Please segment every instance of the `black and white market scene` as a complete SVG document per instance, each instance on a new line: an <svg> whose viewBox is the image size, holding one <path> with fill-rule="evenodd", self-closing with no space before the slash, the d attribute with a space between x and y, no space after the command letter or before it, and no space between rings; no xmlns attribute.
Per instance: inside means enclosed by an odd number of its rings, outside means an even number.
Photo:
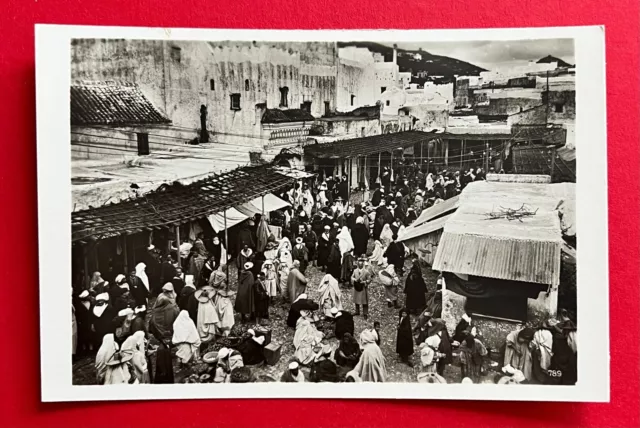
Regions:
<svg viewBox="0 0 640 428"><path fill-rule="evenodd" d="M446 42L349 42L188 41L113 39L72 39L71 48L70 105L72 286L72 385L288 382L379 382L452 384L575 385L577 381L576 252L576 66L573 39Z"/></svg>

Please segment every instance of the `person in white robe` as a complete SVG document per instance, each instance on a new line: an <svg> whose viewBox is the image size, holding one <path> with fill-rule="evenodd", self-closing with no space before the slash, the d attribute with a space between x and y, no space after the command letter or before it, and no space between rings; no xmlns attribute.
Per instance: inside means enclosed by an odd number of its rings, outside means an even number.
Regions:
<svg viewBox="0 0 640 428"><path fill-rule="evenodd" d="M307 218L311 218L312 211L315 203L314 200L313 196L310 189L307 188L303 193L302 196L303 205L303 209L307 216Z"/></svg>
<svg viewBox="0 0 640 428"><path fill-rule="evenodd" d="M137 331L126 339L122 346L122 353L131 352L133 355L130 364L134 371L138 383L145 384L151 383L146 356L145 345L145 335L144 331Z"/></svg>
<svg viewBox="0 0 640 428"><path fill-rule="evenodd" d="M292 267L292 263L280 262L278 265L278 280L277 285L278 291L283 297L288 291L287 282L291 267Z"/></svg>
<svg viewBox="0 0 640 428"><path fill-rule="evenodd" d="M272 260L266 260L263 264L262 272L265 274L265 278L264 283L267 293L273 303L273 299L277 296L278 277L276 269L274 264Z"/></svg>
<svg viewBox="0 0 640 428"><path fill-rule="evenodd" d="M140 279L147 289L147 291L151 291L150 290L149 280L145 270L146 270L146 266L145 264L141 262L136 265L135 270L135 275Z"/></svg>
<svg viewBox="0 0 640 428"><path fill-rule="evenodd" d="M338 281L330 274L326 274L321 281L318 288L319 298L319 305L321 309L326 317L332 317L332 312L330 311L334 308L339 311L343 310L341 299L341 293Z"/></svg>
<svg viewBox="0 0 640 428"><path fill-rule="evenodd" d="M201 342L206 343L210 342L215 339L215 336L217 332L217 327L220 323L220 320L217 309L214 303L214 299L216 292L214 288L210 286L205 286L195 292L194 295L198 302L197 323L197 329Z"/></svg>
<svg viewBox="0 0 640 428"><path fill-rule="evenodd" d="M381 267L385 267L387 264L386 258L383 256L385 251L380 241L376 240L374 244L374 249L372 254L369 259L370 263L377 266Z"/></svg>
<svg viewBox="0 0 640 428"><path fill-rule="evenodd" d="M321 343L324 336L323 333L319 332L311 320L311 316L310 311L302 310L301 315L296 324L296 331L294 336L293 343L295 350L294 357L298 360L300 365L309 365L314 359L315 355L314 348Z"/></svg>
<svg viewBox="0 0 640 428"><path fill-rule="evenodd" d="M343 227L337 237L341 254L342 257L350 251L351 251L355 248L354 243L347 227L348 226L343 226Z"/></svg>
<svg viewBox="0 0 640 428"><path fill-rule="evenodd" d="M281 263L285 263L292 267L293 262L292 253L291 255L292 247L291 243L287 237L283 237L279 244L278 251L278 258Z"/></svg>
<svg viewBox="0 0 640 428"><path fill-rule="evenodd" d="M215 297L214 302L218 316L219 322L217 326L217 334L227 337L230 333L231 329L235 323L235 319L233 305L230 298L236 293L225 289L218 289Z"/></svg>
<svg viewBox="0 0 640 428"><path fill-rule="evenodd" d="M172 343L177 345L176 355L184 365L192 361L196 361L199 357L199 349L201 342L200 336L196 326L186 310L182 310L174 322L173 327L173 332Z"/></svg>

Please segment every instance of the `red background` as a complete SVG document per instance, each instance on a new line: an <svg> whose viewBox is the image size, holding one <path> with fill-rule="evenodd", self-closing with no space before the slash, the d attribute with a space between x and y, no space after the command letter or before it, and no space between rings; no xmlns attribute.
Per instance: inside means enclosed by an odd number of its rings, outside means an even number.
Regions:
<svg viewBox="0 0 640 428"><path fill-rule="evenodd" d="M640 426L639 409L639 251L638 241L639 173L639 35L638 31L640 12L637 0L600 1L592 0L460 0L435 2L379 0L357 2L344 0L302 1L284 0L258 1L237 0L233 2L181 0L103 0L97 1L7 0L0 14L3 44L0 54L0 125L4 155L0 161L2 243L0 250L4 271L0 287L2 346L0 369L0 426L14 427L131 426L230 426L237 427L274 426L285 427L330 426L407 426L630 427ZM609 212L610 228L611 404L413 401L253 400L40 404L38 301L34 33L34 23L221 28L334 28L460 28L595 25L606 25ZM58 287L57 278L42 278L43 286ZM583 332L584 340L598 340Z"/></svg>

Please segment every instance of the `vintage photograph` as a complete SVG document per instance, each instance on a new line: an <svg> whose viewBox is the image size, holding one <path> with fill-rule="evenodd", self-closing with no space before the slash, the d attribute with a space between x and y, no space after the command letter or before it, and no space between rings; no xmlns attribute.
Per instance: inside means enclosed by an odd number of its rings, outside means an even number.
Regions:
<svg viewBox="0 0 640 428"><path fill-rule="evenodd" d="M164 41L109 39L72 40L70 101L73 209L71 213L72 237L73 384L301 382L400 382L574 385L577 379L575 172L576 65L571 39L446 43L311 42L307 43Z"/></svg>
<svg viewBox="0 0 640 428"><path fill-rule="evenodd" d="M328 32L328 40L277 36L221 38L194 37L114 37L104 36L67 38L68 64L51 74L64 78L68 100L56 99L58 108L69 113L55 144L67 159L66 222L54 232L68 241L64 281L54 285L67 303L52 317L42 316L43 342L47 340L45 319L63 321L65 373L53 375L43 360L43 376L55 376L98 397L115 384L129 397L149 383L177 398L185 384L206 384L220 398L243 382L280 391L302 384L341 395L339 383L433 384L430 395L438 397L438 384L485 385L491 397L510 397L508 390L576 388L591 382L578 360L578 326L591 321L581 307L587 292L606 314L607 283L590 283L578 260L577 232L578 200L577 163L595 142L604 149L604 138L595 129L591 137L575 124L587 117L604 129L604 119L583 103L584 79L598 69L579 60L574 37L437 39L403 36L363 39L358 32ZM583 245L607 255L591 236L605 227L595 207L593 224L582 224ZM598 188L592 187L594 201L601 197Z"/></svg>

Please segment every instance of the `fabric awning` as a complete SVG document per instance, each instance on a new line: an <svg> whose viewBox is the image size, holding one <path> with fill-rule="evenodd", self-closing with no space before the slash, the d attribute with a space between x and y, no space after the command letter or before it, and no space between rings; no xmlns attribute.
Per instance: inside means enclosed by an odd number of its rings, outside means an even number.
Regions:
<svg viewBox="0 0 640 428"><path fill-rule="evenodd" d="M252 217L256 214L262 214L262 205L263 201L262 197L257 197L249 202L235 207L237 211L249 217ZM270 193L264 195L264 209L265 213L268 213L290 206L289 203Z"/></svg>
<svg viewBox="0 0 640 428"><path fill-rule="evenodd" d="M226 210L226 224L227 228L232 227L248 219L249 217L236 209L232 207ZM225 212L220 212L208 216L207 218L215 232L217 233L225 229Z"/></svg>

